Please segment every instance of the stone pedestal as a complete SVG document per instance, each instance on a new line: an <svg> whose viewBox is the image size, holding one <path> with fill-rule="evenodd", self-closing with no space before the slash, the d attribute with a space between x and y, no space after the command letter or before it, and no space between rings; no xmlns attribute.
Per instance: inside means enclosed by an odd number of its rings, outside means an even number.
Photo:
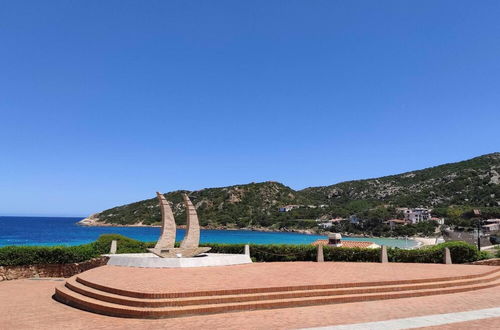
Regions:
<svg viewBox="0 0 500 330"><path fill-rule="evenodd" d="M318 245L317 248L317 262L324 262L324 258L323 247L322 245Z"/></svg>
<svg viewBox="0 0 500 330"><path fill-rule="evenodd" d="M387 250L387 246L383 245L381 247L380 258L380 262L383 263L388 263L388 257Z"/></svg>
<svg viewBox="0 0 500 330"><path fill-rule="evenodd" d="M188 258L203 254L211 249L210 247L196 247L192 248L161 248L163 249L152 248L148 249L148 251L160 257L165 258Z"/></svg>
<svg viewBox="0 0 500 330"><path fill-rule="evenodd" d="M183 257L179 258L175 257L170 257L164 258L151 253L138 253L136 254L123 254L107 255L109 258L108 265L131 267L152 268L175 268L198 267L221 266L248 264L252 263L250 256L243 254L218 254L208 253L192 257Z"/></svg>
<svg viewBox="0 0 500 330"><path fill-rule="evenodd" d="M109 249L109 254L115 254L118 247L118 245L116 244L118 244L116 240L112 240L111 243L111 247Z"/></svg>
<svg viewBox="0 0 500 330"><path fill-rule="evenodd" d="M444 264L452 264L451 254L449 248L446 247L444 250L444 261L443 259Z"/></svg>
<svg viewBox="0 0 500 330"><path fill-rule="evenodd" d="M250 248L248 244L246 244L244 248L244 254L250 256Z"/></svg>

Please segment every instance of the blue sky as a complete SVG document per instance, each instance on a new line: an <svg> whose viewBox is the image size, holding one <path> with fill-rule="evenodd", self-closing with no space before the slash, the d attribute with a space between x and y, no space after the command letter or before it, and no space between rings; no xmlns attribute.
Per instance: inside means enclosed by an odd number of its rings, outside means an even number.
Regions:
<svg viewBox="0 0 500 330"><path fill-rule="evenodd" d="M465 159L500 150L500 1L234 1L10 1L0 4L0 215L85 215L117 205L153 197L155 191L204 188L270 180L279 181L296 189L348 180L387 175Z"/></svg>

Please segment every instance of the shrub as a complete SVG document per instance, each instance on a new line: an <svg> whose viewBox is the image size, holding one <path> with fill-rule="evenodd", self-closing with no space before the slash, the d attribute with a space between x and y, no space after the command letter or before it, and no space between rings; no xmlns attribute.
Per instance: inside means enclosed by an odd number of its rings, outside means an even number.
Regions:
<svg viewBox="0 0 500 330"><path fill-rule="evenodd" d="M453 263L466 263L476 261L482 257L475 246L462 242L457 241L455 242L449 242L420 249L408 250L393 248L388 248L388 257L390 262L421 263L442 263L444 258L444 248L449 247ZM317 247L310 245L270 245L250 245L251 256L254 261L261 262L286 261L315 261L317 254ZM354 248L347 248L324 246L324 261L359 262L378 262L380 257L380 249ZM204 244L202 245L212 247L210 252L215 253L243 253L244 249L244 244Z"/></svg>
<svg viewBox="0 0 500 330"><path fill-rule="evenodd" d="M432 247L434 249L441 251L441 256L444 257L444 248L447 247L450 249L451 256L453 263L467 263L475 261L479 259L480 255L479 251L476 246L462 241L449 241L451 242L442 243Z"/></svg>
<svg viewBox="0 0 500 330"><path fill-rule="evenodd" d="M110 250L112 240L117 240L117 253L143 253L147 252L147 248L154 246L154 243L149 243L140 241L126 237L122 235L116 234L104 234L99 236L99 238L95 242L91 243L94 249L100 254L108 254Z"/></svg>
<svg viewBox="0 0 500 330"><path fill-rule="evenodd" d="M81 262L99 256L99 253L93 248L92 244L84 244L86 245L72 246L68 247L62 246L51 247L29 246L9 246L0 248L0 266L13 266L22 265L45 264L59 264Z"/></svg>
<svg viewBox="0 0 500 330"><path fill-rule="evenodd" d="M250 247L251 255L253 260L259 262L293 261L311 261L316 259L316 248L311 245L296 245L274 244L268 244L264 245L256 244L251 244ZM222 244L206 243L202 245L213 248L208 252L215 253L229 253L240 254L244 252L244 244Z"/></svg>
<svg viewBox="0 0 500 330"><path fill-rule="evenodd" d="M434 246L430 246L414 250L389 249L388 253L389 261L394 262L419 263L442 263L444 258L444 248L448 247L450 251L452 262L457 264L473 262L480 259L481 256L477 248L473 245L460 241L449 241L451 242L442 243Z"/></svg>
<svg viewBox="0 0 500 330"><path fill-rule="evenodd" d="M395 248L391 249L388 249L388 258L390 262L416 263L442 263L444 256L443 250L431 248L424 248L412 250L407 250Z"/></svg>
<svg viewBox="0 0 500 330"><path fill-rule="evenodd" d="M355 262L375 262L379 261L380 255L380 249L356 248L351 248L333 247L325 246L323 252L325 261L332 261Z"/></svg>
<svg viewBox="0 0 500 330"><path fill-rule="evenodd" d="M308 244L304 245L267 244L263 245L251 244L250 248L252 259L258 262L272 262L303 261L315 261L317 256L317 247ZM331 261L367 262L374 262L378 261L379 255L379 249L345 248L341 248L324 246L324 261ZM209 252L216 253L229 253L240 254L244 252L244 244L202 244L213 248Z"/></svg>

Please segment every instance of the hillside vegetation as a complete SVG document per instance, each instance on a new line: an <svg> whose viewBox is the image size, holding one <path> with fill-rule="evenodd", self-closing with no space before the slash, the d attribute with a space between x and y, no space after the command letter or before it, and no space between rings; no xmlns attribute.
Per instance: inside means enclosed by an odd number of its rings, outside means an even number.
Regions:
<svg viewBox="0 0 500 330"><path fill-rule="evenodd" d="M267 227L276 229L283 228L312 228L316 226L314 219L321 218L357 216L367 220L379 221L388 219L397 215L395 208L424 206L435 209L438 216L449 218L468 217L472 208L481 208L484 214L500 217L500 153L493 153L468 160L405 173L378 178L344 182L328 186L312 187L297 191L277 182L254 183L217 188L211 188L194 191L176 191L165 194L167 200L171 202L176 221L181 225L185 223L185 215L181 193L187 193L197 208L201 225L210 228L256 228ZM156 198L146 200L109 209L91 216L96 223L125 225L138 224L150 225L160 222L160 213ZM278 207L291 204L303 206L286 213L278 213Z"/></svg>

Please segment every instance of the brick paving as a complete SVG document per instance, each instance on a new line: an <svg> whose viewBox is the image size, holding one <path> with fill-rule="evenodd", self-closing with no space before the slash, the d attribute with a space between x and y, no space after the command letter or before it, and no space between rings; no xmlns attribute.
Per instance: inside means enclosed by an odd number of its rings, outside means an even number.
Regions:
<svg viewBox="0 0 500 330"><path fill-rule="evenodd" d="M156 293L163 292L185 292L210 290L292 286L303 285L306 281L307 285L314 285L338 283L351 283L373 281L401 280L473 275L480 274L496 269L497 267L468 265L411 264L395 263L384 264L376 263L357 263L327 262L323 263L305 262L277 263L259 263L220 267L202 267L178 269L163 269L109 266L96 268L79 275L82 279L109 287L117 287L126 290Z"/></svg>
<svg viewBox="0 0 500 330"><path fill-rule="evenodd" d="M151 329L159 329L163 328L176 329L210 328L215 329L292 329L378 321L393 319L500 307L500 287L468 292L422 297L406 298L389 300L267 310L251 311L155 320L129 319L109 317L82 311L57 302L50 298L54 292L54 288L64 282L53 280L16 280L0 282L0 329L128 329L132 328ZM496 319L485 319L432 328L437 329L444 328L455 329L477 327L486 329L490 326L495 326ZM483 273L495 267L488 267L453 265L446 267L456 275ZM310 276L315 280L320 282L321 276L311 274L311 267L316 267L314 263L287 263L288 271L294 268L293 264L298 268L306 267L300 274ZM365 269L364 278L382 278L381 270L377 276L373 271L379 264L357 264L358 270ZM437 270L430 272L428 265L422 265L422 270L426 275L441 276L446 275L444 271ZM388 271L384 274L390 278L402 276L405 270L392 268L392 272ZM276 274L283 281L289 278L293 281L299 277L286 271ZM266 265L277 272L277 266L284 263L271 264L253 264L258 269ZM215 272L210 269L209 274L219 273L222 269L232 272L231 268L241 266L222 267ZM363 279L360 275L355 274L347 278L349 282ZM202 275L204 271L194 272L186 277ZM236 287L236 283L224 283L230 286ZM188 285L183 284L186 290L192 290ZM256 274L252 269L245 274ZM131 284L134 274L129 274ZM212 281L208 280L209 285L214 285ZM302 276L301 283L306 279Z"/></svg>

